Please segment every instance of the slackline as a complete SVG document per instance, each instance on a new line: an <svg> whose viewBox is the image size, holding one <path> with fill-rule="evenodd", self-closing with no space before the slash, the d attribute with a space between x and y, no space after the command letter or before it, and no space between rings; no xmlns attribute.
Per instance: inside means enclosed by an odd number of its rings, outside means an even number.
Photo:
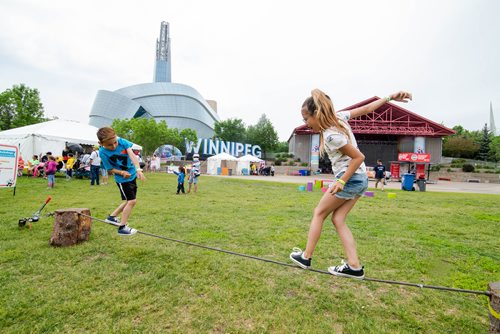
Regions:
<svg viewBox="0 0 500 334"><path fill-rule="evenodd" d="M233 255L252 259L297 269L310 271L331 276L335 276L327 271L311 268L307 269L303 269L293 264L273 260L259 257L230 251L218 248L203 245L181 240L171 238L137 230L137 233L148 236L197 247ZM454 292L491 296L493 294L489 291L484 291L461 289L442 286L438 286L414 283L380 279L363 277L363 279L349 278L358 281L367 281L390 284L397 285L416 287L424 289L430 289ZM110 222L81 213L78 214L103 223L115 226L119 226L119 224ZM336 276L337 277L348 278L350 277Z"/></svg>

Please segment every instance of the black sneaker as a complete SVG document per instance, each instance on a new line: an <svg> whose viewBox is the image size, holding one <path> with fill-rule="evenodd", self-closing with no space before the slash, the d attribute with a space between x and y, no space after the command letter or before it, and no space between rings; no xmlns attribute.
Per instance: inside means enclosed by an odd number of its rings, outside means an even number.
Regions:
<svg viewBox="0 0 500 334"><path fill-rule="evenodd" d="M364 267L358 270L354 270L343 260L342 259L342 264L338 266L333 266L328 268L328 272L334 275L338 276L351 277L349 278L363 279L364 277Z"/></svg>
<svg viewBox="0 0 500 334"><path fill-rule="evenodd" d="M290 258L295 264L304 269L307 269L311 267L311 264L312 258L306 259L303 257L303 253L301 249L297 248L294 247L292 253L290 254Z"/></svg>
<svg viewBox="0 0 500 334"><path fill-rule="evenodd" d="M124 236L129 236L134 234L138 231L136 229L128 227L129 226L123 225L118 228L118 234Z"/></svg>
<svg viewBox="0 0 500 334"><path fill-rule="evenodd" d="M105 221L112 224L112 225L119 226L120 226L120 221L118 217L112 216L111 215L107 217Z"/></svg>

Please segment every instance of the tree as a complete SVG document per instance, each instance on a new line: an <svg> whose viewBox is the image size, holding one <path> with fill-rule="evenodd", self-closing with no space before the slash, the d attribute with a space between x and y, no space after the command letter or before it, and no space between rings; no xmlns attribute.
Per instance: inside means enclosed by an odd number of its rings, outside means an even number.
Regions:
<svg viewBox="0 0 500 334"><path fill-rule="evenodd" d="M443 155L445 156L459 158L473 158L477 153L479 149L479 145L472 140L473 139L468 139L464 137L459 137L453 136L446 141L448 142L443 143Z"/></svg>
<svg viewBox="0 0 500 334"><path fill-rule="evenodd" d="M484 161L488 160L488 159L490 155L490 147L491 139L492 135L488 128L487 124L485 124L482 131L482 135L479 141L479 148L478 157L479 159Z"/></svg>
<svg viewBox="0 0 500 334"><path fill-rule="evenodd" d="M168 135L168 128L164 120L158 123L154 119L138 118L134 119L116 119L113 121L112 128L116 131L117 135L138 144L142 146L144 155L149 155L153 154L154 150L160 146L166 143Z"/></svg>
<svg viewBox="0 0 500 334"><path fill-rule="evenodd" d="M492 160L496 162L500 161L500 136L496 136L491 140L490 147L490 156Z"/></svg>
<svg viewBox="0 0 500 334"><path fill-rule="evenodd" d="M5 130L18 127L39 123L47 120L44 115L44 109L40 99L39 93L37 89L32 89L23 84L15 85L10 89L8 89L0 94L0 130Z"/></svg>
<svg viewBox="0 0 500 334"><path fill-rule="evenodd" d="M157 122L154 119L138 118L132 119L116 119L113 121L112 128L116 131L117 135L138 144L142 146L144 155L151 155L159 147L166 144L173 145L183 152L185 151L185 139L197 141L197 136L195 131L191 129L185 129L179 132L178 128L169 128L164 120Z"/></svg>
<svg viewBox="0 0 500 334"><path fill-rule="evenodd" d="M288 153L289 147L287 140L282 142L278 142L278 143L274 149L274 152L278 152L280 153L284 152Z"/></svg>
<svg viewBox="0 0 500 334"><path fill-rule="evenodd" d="M186 154L186 144L185 146L186 141L196 143L198 140L196 131L192 129L187 128L180 131L180 136L181 142L177 143L175 146L184 154Z"/></svg>
<svg viewBox="0 0 500 334"><path fill-rule="evenodd" d="M214 138L219 139L224 141L239 142L245 142L246 138L246 129L245 125L241 119L228 119L228 120L216 122L214 128Z"/></svg>
<svg viewBox="0 0 500 334"><path fill-rule="evenodd" d="M247 130L247 141L253 144L260 146L263 152L270 152L274 150L278 143L278 135L272 124L264 113L260 118L257 124L253 126L249 126Z"/></svg>

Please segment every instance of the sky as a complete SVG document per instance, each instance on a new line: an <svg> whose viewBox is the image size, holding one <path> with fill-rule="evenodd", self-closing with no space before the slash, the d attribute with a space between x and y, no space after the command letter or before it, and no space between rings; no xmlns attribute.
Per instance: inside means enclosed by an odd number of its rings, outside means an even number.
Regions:
<svg viewBox="0 0 500 334"><path fill-rule="evenodd" d="M303 124L299 108L315 87L324 90L332 99L336 109L341 109L375 96L383 97L402 89L413 93L413 101L401 106L424 117L449 127L461 125L468 130L481 130L490 118L490 101L493 106L496 127L500 129L500 19L500 0L370 0L348 1L326 0L255 0L251 1L217 0L212 1L194 0L129 1L101 0L71 1L63 0L0 0L0 92L22 83L39 90L46 116L88 123L88 117L98 90L116 90L130 85L153 82L156 43L162 21L169 22L172 54L172 82L186 84L195 88L204 98L217 101L220 120L240 118L248 125L255 125L263 113L270 119L282 141L288 140L294 128Z"/></svg>

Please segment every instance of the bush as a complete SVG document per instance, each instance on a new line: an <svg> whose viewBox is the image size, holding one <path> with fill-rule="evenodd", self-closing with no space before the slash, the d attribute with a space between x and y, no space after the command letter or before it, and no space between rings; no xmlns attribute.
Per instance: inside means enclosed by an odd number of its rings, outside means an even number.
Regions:
<svg viewBox="0 0 500 334"><path fill-rule="evenodd" d="M473 165L469 164L464 164L462 168L462 171L465 172L474 172L474 168L475 169Z"/></svg>
<svg viewBox="0 0 500 334"><path fill-rule="evenodd" d="M282 165L282 161L279 159L278 158L275 162L276 167L277 166L281 166Z"/></svg>
<svg viewBox="0 0 500 334"><path fill-rule="evenodd" d="M453 172L453 171L450 167L449 169L448 167L447 172Z"/></svg>
<svg viewBox="0 0 500 334"><path fill-rule="evenodd" d="M302 162L301 165L303 167L307 167L308 165L308 163L306 162Z"/></svg>
<svg viewBox="0 0 500 334"><path fill-rule="evenodd" d="M461 164L461 165L467 162L466 161L465 159L460 159L460 158L458 159L453 159L451 163L454 164Z"/></svg>
<svg viewBox="0 0 500 334"><path fill-rule="evenodd" d="M440 171L441 167L441 165L437 164L439 165L432 165L430 170L433 171Z"/></svg>

